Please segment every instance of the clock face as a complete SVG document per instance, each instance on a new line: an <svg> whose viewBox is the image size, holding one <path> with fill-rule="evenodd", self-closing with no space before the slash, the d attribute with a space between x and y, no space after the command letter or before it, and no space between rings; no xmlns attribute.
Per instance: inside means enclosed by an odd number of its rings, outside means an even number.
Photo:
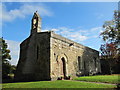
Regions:
<svg viewBox="0 0 120 90"><path fill-rule="evenodd" d="M35 23L37 22L35 18L33 21L33 24L37 24Z"/></svg>

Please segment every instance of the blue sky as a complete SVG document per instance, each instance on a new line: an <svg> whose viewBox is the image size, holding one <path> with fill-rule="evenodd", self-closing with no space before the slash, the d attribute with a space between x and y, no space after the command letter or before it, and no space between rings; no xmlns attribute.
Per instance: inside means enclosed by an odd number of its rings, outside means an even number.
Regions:
<svg viewBox="0 0 120 90"><path fill-rule="evenodd" d="M17 64L18 59L19 55L19 44L24 40L30 35L31 24L31 20L34 12L37 10L40 15L42 19L42 31L52 30L53 31L58 34L77 42L94 49L99 50L100 44L104 43L103 42L99 36L100 32L102 32L103 31L102 26L106 20L107 21L114 19L113 18L113 12L118 9L117 2L43 2L36 2L38 3L32 2L20 2L13 2L15 3L10 2L2 3L2 35L8 44L11 51L12 59L12 64Z"/></svg>

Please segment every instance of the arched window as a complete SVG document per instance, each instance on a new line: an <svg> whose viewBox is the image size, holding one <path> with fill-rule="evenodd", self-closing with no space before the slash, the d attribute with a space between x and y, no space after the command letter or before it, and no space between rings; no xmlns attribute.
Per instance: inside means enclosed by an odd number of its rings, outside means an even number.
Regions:
<svg viewBox="0 0 120 90"><path fill-rule="evenodd" d="M62 60L62 64L63 70L64 78L66 78L66 65L65 58L63 57L60 59Z"/></svg>
<svg viewBox="0 0 120 90"><path fill-rule="evenodd" d="M82 68L82 60L80 56L78 56L78 67L80 71Z"/></svg>

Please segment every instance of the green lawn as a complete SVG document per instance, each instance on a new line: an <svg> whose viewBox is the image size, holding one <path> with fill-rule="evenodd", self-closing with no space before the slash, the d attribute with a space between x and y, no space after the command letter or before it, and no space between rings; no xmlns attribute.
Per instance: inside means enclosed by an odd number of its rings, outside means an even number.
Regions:
<svg viewBox="0 0 120 90"><path fill-rule="evenodd" d="M86 81L99 82L112 83L118 83L118 76L120 77L120 75L96 75L98 76L88 76L75 78L74 80Z"/></svg>
<svg viewBox="0 0 120 90"><path fill-rule="evenodd" d="M73 81L67 80L69 81L65 80L61 80L59 81L43 81L31 82L27 82L13 83L5 83L3 84L3 88L114 88L117 86L115 85L107 85L103 84L89 83L85 82Z"/></svg>

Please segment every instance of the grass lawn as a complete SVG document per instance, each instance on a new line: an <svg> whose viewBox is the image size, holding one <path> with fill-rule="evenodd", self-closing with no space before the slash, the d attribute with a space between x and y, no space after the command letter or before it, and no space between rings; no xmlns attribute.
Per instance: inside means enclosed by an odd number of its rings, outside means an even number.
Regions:
<svg viewBox="0 0 120 90"><path fill-rule="evenodd" d="M118 83L118 75L120 78L120 75L115 74L117 75L114 74L112 75L102 75L92 76L88 76L75 78L75 80L86 81L99 82L112 83Z"/></svg>
<svg viewBox="0 0 120 90"><path fill-rule="evenodd" d="M67 80L69 81L65 80L61 80L59 81L43 81L31 82L27 82L13 83L6 83L2 84L3 86L1 87L6 88L114 88L117 86L115 85L107 85L103 84L89 83L85 82L73 81Z"/></svg>

